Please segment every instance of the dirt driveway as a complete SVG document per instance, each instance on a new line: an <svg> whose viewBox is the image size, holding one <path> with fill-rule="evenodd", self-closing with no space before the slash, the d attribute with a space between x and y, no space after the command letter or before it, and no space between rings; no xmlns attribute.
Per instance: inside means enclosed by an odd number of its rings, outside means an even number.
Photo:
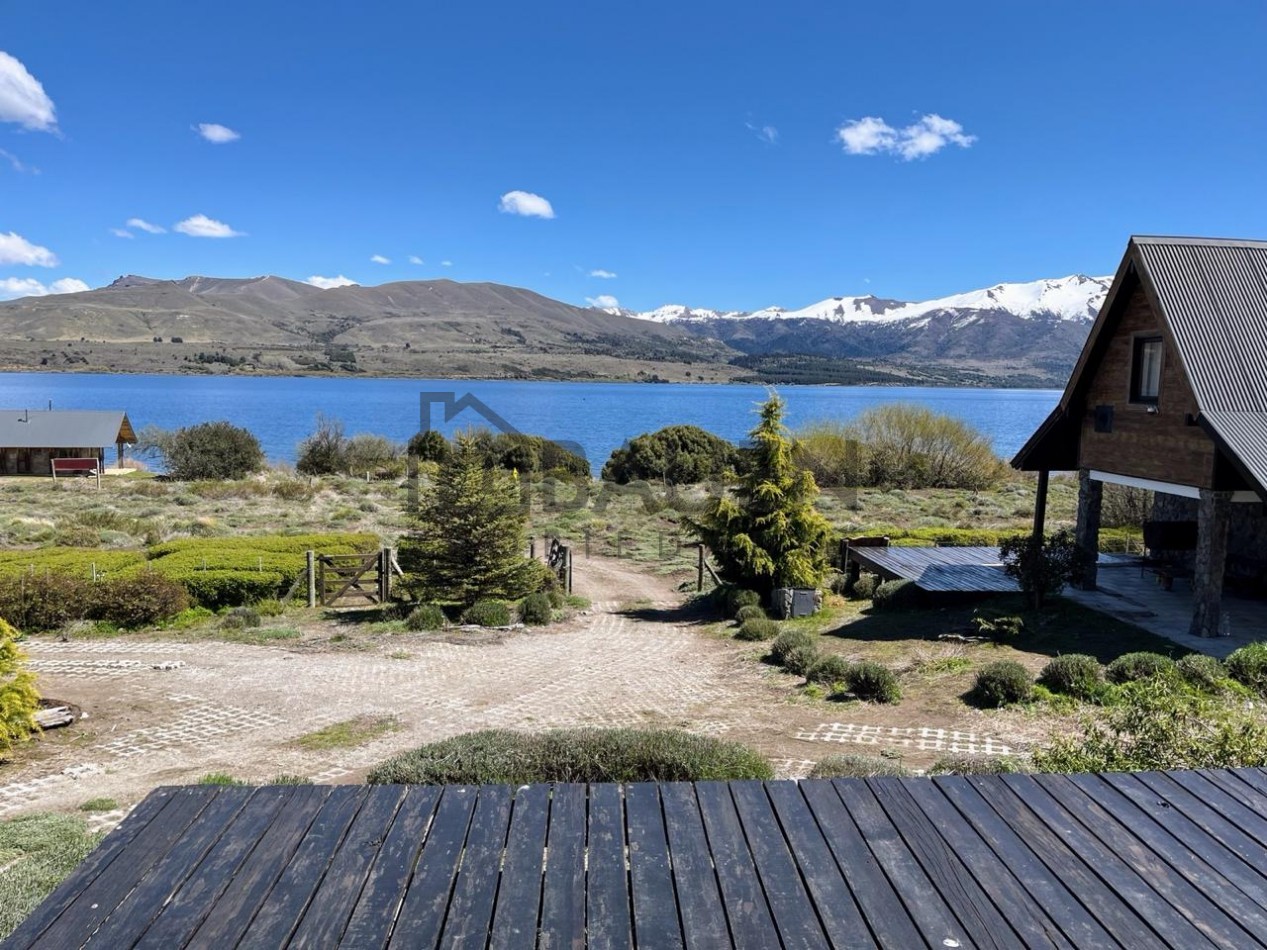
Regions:
<svg viewBox="0 0 1267 950"><path fill-rule="evenodd" d="M204 641L192 643L136 636L68 643L42 638L27 644L42 693L83 706L88 718L23 749L16 764L0 767L0 817L36 810L73 810L90 798L107 797L129 807L157 785L189 782L215 771L260 783L285 772L324 782L359 781L369 768L398 751L467 731L494 727L532 730L563 726L673 726L747 742L771 758L782 776L803 775L816 759L837 751L875 752L878 745L932 756L987 740L903 720L900 710L857 704L841 706L804 699L795 688L797 679L753 660L752 646L709 635L677 609L683 600L670 580L641 572L628 561L594 558L576 564L576 591L592 599L592 609L565 624L502 634L362 634L325 620L301 640L267 647ZM295 743L301 735L360 716L394 717L398 728L358 747L311 751ZM107 824L118 814L107 812L97 820Z"/></svg>

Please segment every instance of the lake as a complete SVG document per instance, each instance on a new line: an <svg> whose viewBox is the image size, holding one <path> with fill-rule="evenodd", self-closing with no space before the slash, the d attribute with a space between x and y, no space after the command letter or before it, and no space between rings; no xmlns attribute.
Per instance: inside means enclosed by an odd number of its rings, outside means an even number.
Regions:
<svg viewBox="0 0 1267 950"><path fill-rule="evenodd" d="M185 376L46 373L0 373L0 406L6 409L89 408L125 410L137 430L150 424L169 429L222 418L254 432L271 460L293 462L297 443L313 430L318 412L342 421L347 433L372 432L403 442L420 428L423 392L445 394L459 403L468 395L484 404L463 409L446 422L442 397L431 405L431 426L447 433L484 423L482 410L499 417L519 431L577 443L583 449L596 475L613 450L634 436L673 424L694 424L729 439L741 440L756 422L755 407L767 394L767 387L720 384L664 384L305 377ZM786 386L778 390L787 402L787 423L792 427L818 420L848 420L869 407L896 401L918 403L959 418L989 435L1001 456L1011 457L1056 404L1060 391L895 387Z"/></svg>

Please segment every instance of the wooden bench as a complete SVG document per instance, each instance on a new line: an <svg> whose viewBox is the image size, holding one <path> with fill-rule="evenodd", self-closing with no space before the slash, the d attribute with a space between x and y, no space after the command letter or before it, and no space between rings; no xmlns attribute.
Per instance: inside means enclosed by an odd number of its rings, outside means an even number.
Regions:
<svg viewBox="0 0 1267 950"><path fill-rule="evenodd" d="M1145 571L1150 570L1157 576L1164 590L1172 590L1175 578L1188 576L1191 572L1173 555L1177 552L1196 551L1198 537L1198 525L1197 521L1147 521L1142 525L1145 553L1141 561L1141 577Z"/></svg>
<svg viewBox="0 0 1267 950"><path fill-rule="evenodd" d="M96 458L52 458L51 463L51 471L55 481L59 474L78 475L96 478L98 487L100 486L100 460Z"/></svg>

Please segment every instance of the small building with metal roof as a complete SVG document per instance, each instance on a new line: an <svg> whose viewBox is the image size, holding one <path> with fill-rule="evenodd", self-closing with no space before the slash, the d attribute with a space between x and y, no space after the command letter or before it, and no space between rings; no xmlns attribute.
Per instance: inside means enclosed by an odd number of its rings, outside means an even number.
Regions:
<svg viewBox="0 0 1267 950"><path fill-rule="evenodd" d="M51 410L0 409L0 475L52 475L52 460L58 458L95 458L104 463L104 448L112 445L116 446L116 460L121 463L125 445L137 443L137 437L125 412L117 410Z"/></svg>
<svg viewBox="0 0 1267 950"><path fill-rule="evenodd" d="M1110 290L1058 405L1012 460L1015 467L1040 473L1034 532L1042 532L1048 472L1080 472L1077 539L1087 553L1097 550L1103 483L1153 490L1155 499L1151 524L1167 529L1153 532L1161 545L1177 544L1190 526L1191 543L1185 543L1196 603L1190 632L1203 636L1219 635L1224 577L1230 571L1254 584L1267 581L1267 376L1267 241L1132 236ZM1093 565L1081 583L1094 588L1096 579Z"/></svg>

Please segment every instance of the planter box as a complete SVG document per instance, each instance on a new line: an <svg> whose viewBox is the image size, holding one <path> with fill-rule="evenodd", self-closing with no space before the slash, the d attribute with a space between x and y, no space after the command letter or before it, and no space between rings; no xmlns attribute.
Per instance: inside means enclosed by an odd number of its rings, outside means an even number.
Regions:
<svg viewBox="0 0 1267 950"><path fill-rule="evenodd" d="M777 588L771 592L770 613L778 619L790 619L812 615L822 608L822 592L815 588Z"/></svg>

